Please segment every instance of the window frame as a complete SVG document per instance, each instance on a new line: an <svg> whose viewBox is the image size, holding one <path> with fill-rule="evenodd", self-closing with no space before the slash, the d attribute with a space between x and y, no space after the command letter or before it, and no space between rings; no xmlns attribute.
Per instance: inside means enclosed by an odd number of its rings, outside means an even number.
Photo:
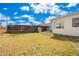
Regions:
<svg viewBox="0 0 79 59"><path fill-rule="evenodd" d="M72 18L72 27L79 27L79 17L75 17L77 18Z"/></svg>
<svg viewBox="0 0 79 59"><path fill-rule="evenodd" d="M55 24L55 28L58 29L63 29L64 27L64 22L63 21L61 22L56 22ZM56 24L57 24L57 25L56 26Z"/></svg>

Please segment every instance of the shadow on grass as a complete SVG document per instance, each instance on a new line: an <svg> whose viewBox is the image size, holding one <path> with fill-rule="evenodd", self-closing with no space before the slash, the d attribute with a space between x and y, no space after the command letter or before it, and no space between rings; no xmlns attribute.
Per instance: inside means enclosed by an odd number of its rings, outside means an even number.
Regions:
<svg viewBox="0 0 79 59"><path fill-rule="evenodd" d="M5 32L8 34L22 34L31 33L35 33L33 32Z"/></svg>
<svg viewBox="0 0 79 59"><path fill-rule="evenodd" d="M50 38L53 39L65 41L70 41L75 43L79 43L79 39L78 41L79 37L76 37L64 35L53 34L55 35Z"/></svg>
<svg viewBox="0 0 79 59"><path fill-rule="evenodd" d="M26 34L30 34L39 33L37 32L6 32L7 35L8 33L10 37L18 37L19 35L22 36Z"/></svg>

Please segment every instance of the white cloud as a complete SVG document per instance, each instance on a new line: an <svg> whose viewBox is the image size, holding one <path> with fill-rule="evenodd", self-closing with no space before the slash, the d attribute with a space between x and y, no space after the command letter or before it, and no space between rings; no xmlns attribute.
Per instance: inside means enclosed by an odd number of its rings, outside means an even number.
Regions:
<svg viewBox="0 0 79 59"><path fill-rule="evenodd" d="M58 14L60 15L65 15L69 13L67 11L63 11Z"/></svg>
<svg viewBox="0 0 79 59"><path fill-rule="evenodd" d="M22 15L21 17L27 18L31 17L28 15Z"/></svg>
<svg viewBox="0 0 79 59"><path fill-rule="evenodd" d="M0 13L0 16L2 16L2 13Z"/></svg>
<svg viewBox="0 0 79 59"><path fill-rule="evenodd" d="M27 18L30 20L35 19L32 17Z"/></svg>
<svg viewBox="0 0 79 59"><path fill-rule="evenodd" d="M36 13L41 13L39 12L43 13L44 9L42 5L36 5L38 6L34 6L35 12Z"/></svg>
<svg viewBox="0 0 79 59"><path fill-rule="evenodd" d="M6 21L7 23L11 20L10 17L6 17Z"/></svg>
<svg viewBox="0 0 79 59"><path fill-rule="evenodd" d="M24 11L29 11L29 6L24 6L20 7L21 10Z"/></svg>
<svg viewBox="0 0 79 59"><path fill-rule="evenodd" d="M29 22L27 23L23 23L23 25L31 25Z"/></svg>
<svg viewBox="0 0 79 59"><path fill-rule="evenodd" d="M50 19L57 18L54 16L49 16L49 17L45 19L45 23L47 24L50 23Z"/></svg>
<svg viewBox="0 0 79 59"><path fill-rule="evenodd" d="M35 13L45 13L49 12L51 14L57 13L61 11L62 10L60 10L58 5L55 5L55 3L47 3L43 4L39 3L41 4L31 4L31 6L33 9Z"/></svg>
<svg viewBox="0 0 79 59"><path fill-rule="evenodd" d="M29 22L34 22L34 20L33 19L29 19Z"/></svg>
<svg viewBox="0 0 79 59"><path fill-rule="evenodd" d="M29 17L28 20L28 22L31 22L35 25L42 23L38 21L36 21L33 17Z"/></svg>
<svg viewBox="0 0 79 59"><path fill-rule="evenodd" d="M14 12L14 15L17 15L18 13L19 12Z"/></svg>
<svg viewBox="0 0 79 59"><path fill-rule="evenodd" d="M16 22L12 21L10 21L8 22L14 24Z"/></svg>
<svg viewBox="0 0 79 59"><path fill-rule="evenodd" d="M46 13L47 11L45 9L45 7L44 3L43 5L41 4L35 5L37 4L31 4L31 6L33 9L35 13L43 13L44 11L44 9Z"/></svg>
<svg viewBox="0 0 79 59"><path fill-rule="evenodd" d="M77 3L70 3L65 7L73 7L77 5Z"/></svg>
<svg viewBox="0 0 79 59"><path fill-rule="evenodd" d="M18 20L18 22L22 22L23 23L27 21L22 20Z"/></svg>
<svg viewBox="0 0 79 59"><path fill-rule="evenodd" d="M56 18L56 16L50 16L47 18L45 18L45 23L48 23L46 24L50 23L50 19ZM58 14L62 16L68 14L68 12L66 11L60 11Z"/></svg>
<svg viewBox="0 0 79 59"><path fill-rule="evenodd" d="M4 15L0 13L0 20L2 20L3 16Z"/></svg>
<svg viewBox="0 0 79 59"><path fill-rule="evenodd" d="M50 14L61 15L66 15L68 12L60 9L58 5L54 5L50 7L49 12Z"/></svg>
<svg viewBox="0 0 79 59"><path fill-rule="evenodd" d="M28 15L23 15L20 17L29 18L27 19L31 22L32 21L33 23L34 19L34 18Z"/></svg>
<svg viewBox="0 0 79 59"><path fill-rule="evenodd" d="M10 19L10 17L5 17L8 19Z"/></svg>
<svg viewBox="0 0 79 59"><path fill-rule="evenodd" d="M32 17L29 17L28 20L30 22L34 22L36 20Z"/></svg>
<svg viewBox="0 0 79 59"><path fill-rule="evenodd" d="M68 13L68 12L60 9L60 6L59 6L54 3L43 3L45 4L39 3L41 4L31 4L32 9L33 7L34 12L38 14L39 13L48 13L58 15L64 15Z"/></svg>
<svg viewBox="0 0 79 59"><path fill-rule="evenodd" d="M6 16L1 13L0 14L0 20L6 20Z"/></svg>
<svg viewBox="0 0 79 59"><path fill-rule="evenodd" d="M8 8L3 8L3 10L8 10Z"/></svg>
<svg viewBox="0 0 79 59"><path fill-rule="evenodd" d="M16 19L20 19L20 17L16 16L12 18Z"/></svg>
<svg viewBox="0 0 79 59"><path fill-rule="evenodd" d="M28 22L26 23L24 22L20 22L19 25L32 25Z"/></svg>
<svg viewBox="0 0 79 59"><path fill-rule="evenodd" d="M41 22L35 21L35 19L34 18L28 15L23 15L20 17L28 18L28 22L32 22L34 24L40 23Z"/></svg>
<svg viewBox="0 0 79 59"><path fill-rule="evenodd" d="M0 20L3 20L3 22L9 22L10 21L10 17L6 17L6 16L0 13Z"/></svg>
<svg viewBox="0 0 79 59"><path fill-rule="evenodd" d="M53 8L49 10L49 13L52 14L58 14L60 11L61 13L61 11L58 6L54 6L50 8Z"/></svg>
<svg viewBox="0 0 79 59"><path fill-rule="evenodd" d="M37 21L33 21L34 25L37 25L41 23L42 22Z"/></svg>
<svg viewBox="0 0 79 59"><path fill-rule="evenodd" d="M41 22L31 19L28 21L31 22L35 25L37 25L41 23Z"/></svg>
<svg viewBox="0 0 79 59"><path fill-rule="evenodd" d="M65 11L60 9L60 6L53 4L55 5L51 5L51 7L49 8L49 12L50 14L61 15L59 14L63 15L69 13Z"/></svg>
<svg viewBox="0 0 79 59"><path fill-rule="evenodd" d="M26 14L24 15L23 15L20 17L16 16L12 18L17 19L25 18L34 19L34 18Z"/></svg>

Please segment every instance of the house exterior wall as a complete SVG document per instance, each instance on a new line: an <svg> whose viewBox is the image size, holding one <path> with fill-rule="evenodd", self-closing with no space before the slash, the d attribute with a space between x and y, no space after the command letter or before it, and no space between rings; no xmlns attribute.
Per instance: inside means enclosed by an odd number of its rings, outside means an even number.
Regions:
<svg viewBox="0 0 79 59"><path fill-rule="evenodd" d="M56 34L66 35L73 36L79 36L79 27L72 27L72 18L74 18L79 17L79 13L71 15L63 17L62 17L58 19L58 18L52 21L52 24L56 23L57 22L64 22L64 28L56 28L52 25L51 28L52 26L52 32Z"/></svg>

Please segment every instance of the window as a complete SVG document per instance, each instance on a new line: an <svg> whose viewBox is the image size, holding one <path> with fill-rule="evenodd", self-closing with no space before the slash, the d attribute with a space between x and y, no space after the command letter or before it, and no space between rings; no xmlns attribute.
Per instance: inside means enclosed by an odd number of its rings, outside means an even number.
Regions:
<svg viewBox="0 0 79 59"><path fill-rule="evenodd" d="M55 24L55 28L64 28L64 22L56 22Z"/></svg>
<svg viewBox="0 0 79 59"><path fill-rule="evenodd" d="M52 26L52 28L55 28L55 23L53 21Z"/></svg>
<svg viewBox="0 0 79 59"><path fill-rule="evenodd" d="M72 18L72 27L79 27L79 17L75 18Z"/></svg>

